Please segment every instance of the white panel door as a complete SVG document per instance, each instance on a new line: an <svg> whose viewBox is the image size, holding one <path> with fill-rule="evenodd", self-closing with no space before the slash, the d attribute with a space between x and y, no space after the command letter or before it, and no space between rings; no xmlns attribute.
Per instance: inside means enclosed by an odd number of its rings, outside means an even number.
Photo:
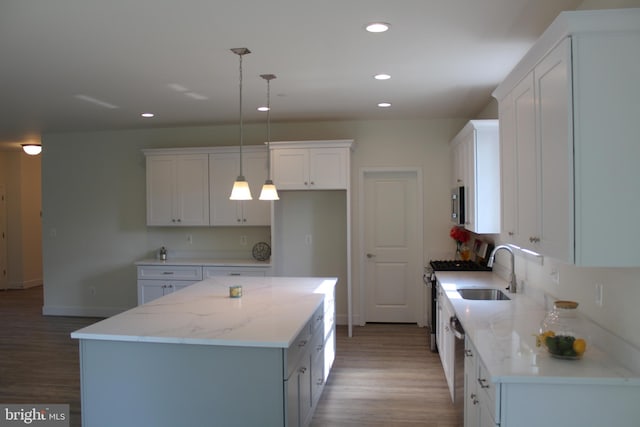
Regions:
<svg viewBox="0 0 640 427"><path fill-rule="evenodd" d="M417 322L419 318L417 313L421 270L418 251L418 210L417 178L415 172L382 172L364 173L364 229L365 297L366 303L365 322Z"/></svg>

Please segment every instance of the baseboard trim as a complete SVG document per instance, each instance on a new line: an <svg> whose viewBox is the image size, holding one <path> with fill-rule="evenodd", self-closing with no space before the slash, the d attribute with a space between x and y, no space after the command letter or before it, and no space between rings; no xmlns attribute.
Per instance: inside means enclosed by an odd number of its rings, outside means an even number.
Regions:
<svg viewBox="0 0 640 427"><path fill-rule="evenodd" d="M106 318L121 313L133 307L88 307L66 306L49 306L45 305L42 309L42 314L46 316L58 316L81 317L91 317Z"/></svg>

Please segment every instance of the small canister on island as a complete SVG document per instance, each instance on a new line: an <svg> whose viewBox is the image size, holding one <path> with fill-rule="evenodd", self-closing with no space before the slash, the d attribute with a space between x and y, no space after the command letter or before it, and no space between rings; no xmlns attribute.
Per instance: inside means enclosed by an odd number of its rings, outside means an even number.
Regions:
<svg viewBox="0 0 640 427"><path fill-rule="evenodd" d="M229 286L229 297L232 298L241 298L242 296L242 286L239 285Z"/></svg>

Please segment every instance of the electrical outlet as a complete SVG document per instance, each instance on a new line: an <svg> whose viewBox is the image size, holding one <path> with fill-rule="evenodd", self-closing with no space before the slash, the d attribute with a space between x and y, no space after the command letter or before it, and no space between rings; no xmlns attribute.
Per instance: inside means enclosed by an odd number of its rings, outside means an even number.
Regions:
<svg viewBox="0 0 640 427"><path fill-rule="evenodd" d="M603 305L603 285L598 283L596 283L595 288L595 302L598 307L602 307Z"/></svg>
<svg viewBox="0 0 640 427"><path fill-rule="evenodd" d="M187 242L190 244L194 243L193 242L193 236L190 234L189 233L186 237Z"/></svg>
<svg viewBox="0 0 640 427"><path fill-rule="evenodd" d="M240 245L245 246L247 245L247 237L246 235L242 235L241 237L240 235Z"/></svg>

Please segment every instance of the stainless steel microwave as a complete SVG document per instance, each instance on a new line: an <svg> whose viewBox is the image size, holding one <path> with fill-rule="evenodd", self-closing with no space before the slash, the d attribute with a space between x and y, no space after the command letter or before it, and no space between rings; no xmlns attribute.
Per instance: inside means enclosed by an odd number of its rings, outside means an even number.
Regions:
<svg viewBox="0 0 640 427"><path fill-rule="evenodd" d="M451 221L458 225L465 225L465 190L464 186L460 186L452 188L451 197Z"/></svg>

